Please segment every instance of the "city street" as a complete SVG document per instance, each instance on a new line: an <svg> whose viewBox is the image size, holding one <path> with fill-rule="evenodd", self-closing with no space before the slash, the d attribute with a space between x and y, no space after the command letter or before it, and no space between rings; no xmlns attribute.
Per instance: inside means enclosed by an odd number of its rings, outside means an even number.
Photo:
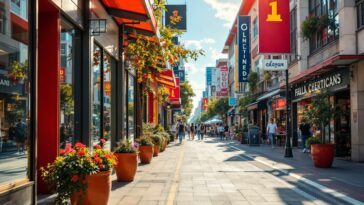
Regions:
<svg viewBox="0 0 364 205"><path fill-rule="evenodd" d="M257 160L252 158L252 149L265 149L265 147L254 147L242 146L236 141L221 142L213 138L209 138L205 141L187 141L182 145L172 143L166 151L153 159L152 164L139 166L135 181L130 183L113 182L112 192L109 203L111 205L117 204L130 205L136 204L140 205L165 204L194 204L198 205L211 204L234 204L238 205L249 204L315 204L349 204L351 203L340 198L340 193L332 193L338 197L334 197L324 190L317 190L317 187L309 186L306 181L289 176L277 168L273 168L264 162L265 156L256 154ZM271 163L283 167L284 162L280 163ZM362 204L358 201L350 201L354 204ZM358 189L363 197L363 191ZM316 168L317 172L322 171ZM290 166L285 163L285 167Z"/></svg>

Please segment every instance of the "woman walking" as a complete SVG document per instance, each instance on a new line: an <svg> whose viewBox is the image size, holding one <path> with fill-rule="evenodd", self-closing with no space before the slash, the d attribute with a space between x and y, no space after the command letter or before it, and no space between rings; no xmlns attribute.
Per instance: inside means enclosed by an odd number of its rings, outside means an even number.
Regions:
<svg viewBox="0 0 364 205"><path fill-rule="evenodd" d="M178 127L177 125L178 129L178 132L179 144L182 144L182 141L185 135L185 127L183 123L179 120L178 123Z"/></svg>
<svg viewBox="0 0 364 205"><path fill-rule="evenodd" d="M191 123L190 130L190 138L193 142L194 141L195 129L195 127L193 123Z"/></svg>

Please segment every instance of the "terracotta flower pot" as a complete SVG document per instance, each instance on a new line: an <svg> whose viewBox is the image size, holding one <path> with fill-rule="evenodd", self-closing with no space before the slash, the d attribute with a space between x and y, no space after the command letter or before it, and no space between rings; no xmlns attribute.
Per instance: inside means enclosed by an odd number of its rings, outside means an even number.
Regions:
<svg viewBox="0 0 364 205"><path fill-rule="evenodd" d="M315 144L311 145L311 151L312 159L314 163L314 166L320 168L330 168L332 165L334 157L334 145L332 144Z"/></svg>
<svg viewBox="0 0 364 205"><path fill-rule="evenodd" d="M84 196L82 191L77 192L72 194L71 199L71 204L74 205L107 205L108 203L109 197L111 190L111 169L110 171L100 172L96 174L91 175L87 175L84 180L88 183L85 195Z"/></svg>
<svg viewBox="0 0 364 205"><path fill-rule="evenodd" d="M154 157L159 155L160 149L159 145L154 145L154 151L153 155Z"/></svg>
<svg viewBox="0 0 364 205"><path fill-rule="evenodd" d="M117 177L117 181L129 182L134 180L135 175L137 170L137 153L114 153L114 154L116 157L118 162L117 165L114 166Z"/></svg>
<svg viewBox="0 0 364 205"><path fill-rule="evenodd" d="M145 164L149 164L151 162L153 155L154 151L153 146L140 146L139 149L139 157L141 161L141 163Z"/></svg>

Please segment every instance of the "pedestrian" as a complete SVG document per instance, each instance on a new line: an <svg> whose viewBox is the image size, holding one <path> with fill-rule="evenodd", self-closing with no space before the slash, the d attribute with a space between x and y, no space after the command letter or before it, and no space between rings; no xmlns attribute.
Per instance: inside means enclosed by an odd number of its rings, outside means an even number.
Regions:
<svg viewBox="0 0 364 205"><path fill-rule="evenodd" d="M277 125L274 121L272 117L270 120L270 121L267 126L267 134L268 132L270 142L272 146L273 149L274 147L275 141L275 137L277 130Z"/></svg>
<svg viewBox="0 0 364 205"><path fill-rule="evenodd" d="M195 128L196 126L196 133L198 137L198 140L201 140L201 135L200 137L201 131L201 125L200 124L196 124Z"/></svg>
<svg viewBox="0 0 364 205"><path fill-rule="evenodd" d="M223 124L220 124L218 128L219 136L220 134L220 139L223 140L224 138L224 128Z"/></svg>
<svg viewBox="0 0 364 205"><path fill-rule="evenodd" d="M190 130L190 140L194 141L195 129L194 123L191 123Z"/></svg>
<svg viewBox="0 0 364 205"><path fill-rule="evenodd" d="M178 124L178 130L179 144L182 144L182 141L185 135L185 130L186 130L184 125L179 119Z"/></svg>
<svg viewBox="0 0 364 205"><path fill-rule="evenodd" d="M299 128L301 132L302 145L303 149L302 152L305 153L310 151L306 148L306 141L310 136L311 138L311 130L310 132L311 128L310 125L308 123L307 124L305 119L302 119L302 122L300 126L299 127Z"/></svg>
<svg viewBox="0 0 364 205"><path fill-rule="evenodd" d="M206 133L206 126L203 124L201 124L200 131L200 139L203 140L204 136Z"/></svg>
<svg viewBox="0 0 364 205"><path fill-rule="evenodd" d="M185 128L187 131L188 137L190 137L190 125L188 124L187 123Z"/></svg>
<svg viewBox="0 0 364 205"><path fill-rule="evenodd" d="M25 153L25 137L26 127L25 123L20 120L22 119L18 119L18 123L17 123L15 128L15 132L17 147L18 154L21 154L21 152Z"/></svg>
<svg viewBox="0 0 364 205"><path fill-rule="evenodd" d="M228 139L230 134L229 129L229 127L226 123L224 127L224 133L226 141Z"/></svg>
<svg viewBox="0 0 364 205"><path fill-rule="evenodd" d="M15 141L16 141L16 132L15 134L16 129L14 123L11 123L8 131L8 135L10 140Z"/></svg>
<svg viewBox="0 0 364 205"><path fill-rule="evenodd" d="M177 134L176 135L177 131L176 133L177 129L176 131L177 127L177 124L173 124L170 129L171 132L173 136L173 139L175 139Z"/></svg>

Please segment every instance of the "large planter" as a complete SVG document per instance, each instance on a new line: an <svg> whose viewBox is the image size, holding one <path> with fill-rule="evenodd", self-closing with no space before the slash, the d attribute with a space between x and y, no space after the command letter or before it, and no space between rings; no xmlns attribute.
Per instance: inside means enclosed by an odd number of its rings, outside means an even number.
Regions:
<svg viewBox="0 0 364 205"><path fill-rule="evenodd" d="M154 150L153 155L154 157L159 155L160 149L159 145L154 145Z"/></svg>
<svg viewBox="0 0 364 205"><path fill-rule="evenodd" d="M72 194L71 199L71 204L74 205L107 205L108 203L109 197L111 190L111 169L110 171L100 172L96 174L90 175L85 176L85 180L87 183L87 188L85 194L81 191Z"/></svg>
<svg viewBox="0 0 364 205"><path fill-rule="evenodd" d="M320 168L330 168L332 165L334 157L334 145L332 144L312 144L311 147L311 151L312 159L314 163L314 166Z"/></svg>
<svg viewBox="0 0 364 205"><path fill-rule="evenodd" d="M154 153L153 148L155 147L151 146L140 146L139 149L139 156L141 163L145 164L149 164L151 161Z"/></svg>
<svg viewBox="0 0 364 205"><path fill-rule="evenodd" d="M114 154L116 157L118 162L117 165L114 166L117 177L117 181L128 182L133 181L137 170L137 153L114 153Z"/></svg>

